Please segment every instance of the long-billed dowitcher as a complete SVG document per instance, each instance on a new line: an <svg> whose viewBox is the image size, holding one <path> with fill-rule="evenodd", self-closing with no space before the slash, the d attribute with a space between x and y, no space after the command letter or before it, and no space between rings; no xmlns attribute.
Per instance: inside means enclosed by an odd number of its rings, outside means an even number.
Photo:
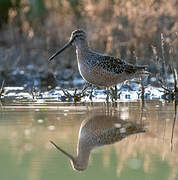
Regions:
<svg viewBox="0 0 178 180"><path fill-rule="evenodd" d="M50 141L55 147L69 158L74 169L80 171L87 169L89 161L91 151L95 148L100 147L106 145L113 144L120 141L125 138L131 135L145 132L144 128L139 124L138 124L124 120L119 119L117 116L106 115L102 113L100 116L100 114L96 116L95 115L88 118L84 120L81 124L81 126L79 132L78 141L77 152L77 156L75 157L66 152L52 141Z"/></svg>
<svg viewBox="0 0 178 180"><path fill-rule="evenodd" d="M116 57L110 56L106 56L108 55L98 53L91 50L88 45L88 41L86 33L82 30L79 29L72 32L69 42L62 48L49 58L50 61L56 56L66 49L68 47L71 45L75 45L76 47L77 60L78 64L79 71L84 80L91 84L98 86L110 87L126 80L128 80L132 78L136 75L141 72L145 69L145 66L139 66L130 64L123 60Z"/></svg>

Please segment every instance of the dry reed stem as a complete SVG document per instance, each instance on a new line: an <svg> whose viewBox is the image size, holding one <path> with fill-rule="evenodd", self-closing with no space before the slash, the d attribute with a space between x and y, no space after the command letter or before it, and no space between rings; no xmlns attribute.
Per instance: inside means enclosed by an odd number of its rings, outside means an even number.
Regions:
<svg viewBox="0 0 178 180"><path fill-rule="evenodd" d="M0 92L0 98L1 98L3 91L4 93L4 88L5 80L3 80L1 85Z"/></svg>

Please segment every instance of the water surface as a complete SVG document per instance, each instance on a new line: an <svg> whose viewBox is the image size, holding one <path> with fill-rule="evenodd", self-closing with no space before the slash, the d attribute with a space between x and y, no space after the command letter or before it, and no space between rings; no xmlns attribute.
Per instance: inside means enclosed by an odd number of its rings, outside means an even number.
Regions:
<svg viewBox="0 0 178 180"><path fill-rule="evenodd" d="M118 103L117 107L108 107L102 103L90 104L79 104L75 105L67 103L20 103L6 104L1 106L0 125L0 174L2 180L32 180L65 179L98 179L118 179L127 180L131 179L150 180L174 180L178 179L178 128L175 102L171 103L156 100L154 101L147 101L143 107L141 101L129 102L122 102ZM90 152L88 167L83 171L79 172L73 169L68 158L54 147L48 140L53 141L68 153L73 156L77 156L77 145L80 140L79 131L86 123L91 121L95 122L96 118L103 128L107 121L113 121L113 128L109 125L109 129L118 129L121 134L126 133L128 125L133 124L142 128L147 132L128 134L121 140L113 139L113 135L105 133L104 140L111 143L110 145L101 145L100 141L94 142L96 146ZM127 126L121 127L122 122L126 122ZM94 124L94 126L100 129L98 125ZM129 133L134 128L129 128ZM100 143L99 147L96 143ZM107 129L106 127L102 132Z"/></svg>

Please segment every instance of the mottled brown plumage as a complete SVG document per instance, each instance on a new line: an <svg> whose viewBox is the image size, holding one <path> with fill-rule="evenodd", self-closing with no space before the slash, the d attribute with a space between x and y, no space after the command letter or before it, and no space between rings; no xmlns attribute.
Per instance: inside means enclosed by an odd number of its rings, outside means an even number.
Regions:
<svg viewBox="0 0 178 180"><path fill-rule="evenodd" d="M145 67L146 66L138 66L130 64L123 60L115 57L109 56L92 51L89 47L86 33L82 30L76 30L72 32L69 42L65 45L65 46L52 56L49 60L51 60L65 49L71 45L75 45L76 46L76 50L78 65L79 71L84 80L91 84L93 84L99 86L109 87L117 84L126 80L128 80L134 77L139 73L140 75L140 72L144 71Z"/></svg>

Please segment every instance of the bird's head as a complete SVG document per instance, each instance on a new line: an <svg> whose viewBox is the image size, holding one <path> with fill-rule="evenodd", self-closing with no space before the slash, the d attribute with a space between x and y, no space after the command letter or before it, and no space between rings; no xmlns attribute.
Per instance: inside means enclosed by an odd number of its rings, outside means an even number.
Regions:
<svg viewBox="0 0 178 180"><path fill-rule="evenodd" d="M55 147L67 157L69 158L72 166L74 170L81 171L85 171L83 170L87 169L88 165L88 160L87 163L82 162L84 161L79 161L78 157L74 157L65 151L57 145L52 141L50 141Z"/></svg>
<svg viewBox="0 0 178 180"><path fill-rule="evenodd" d="M86 32L80 29L77 30L73 31L70 38L69 43L71 40L71 44L76 46L84 41L88 40L87 39L87 34L85 33Z"/></svg>
<svg viewBox="0 0 178 180"><path fill-rule="evenodd" d="M62 48L49 58L50 61L55 57L62 52L67 48L72 45L77 46L84 45L85 42L87 45L87 34L85 33L86 32L80 29L77 30L73 31L69 40L68 43L65 44L63 48Z"/></svg>

